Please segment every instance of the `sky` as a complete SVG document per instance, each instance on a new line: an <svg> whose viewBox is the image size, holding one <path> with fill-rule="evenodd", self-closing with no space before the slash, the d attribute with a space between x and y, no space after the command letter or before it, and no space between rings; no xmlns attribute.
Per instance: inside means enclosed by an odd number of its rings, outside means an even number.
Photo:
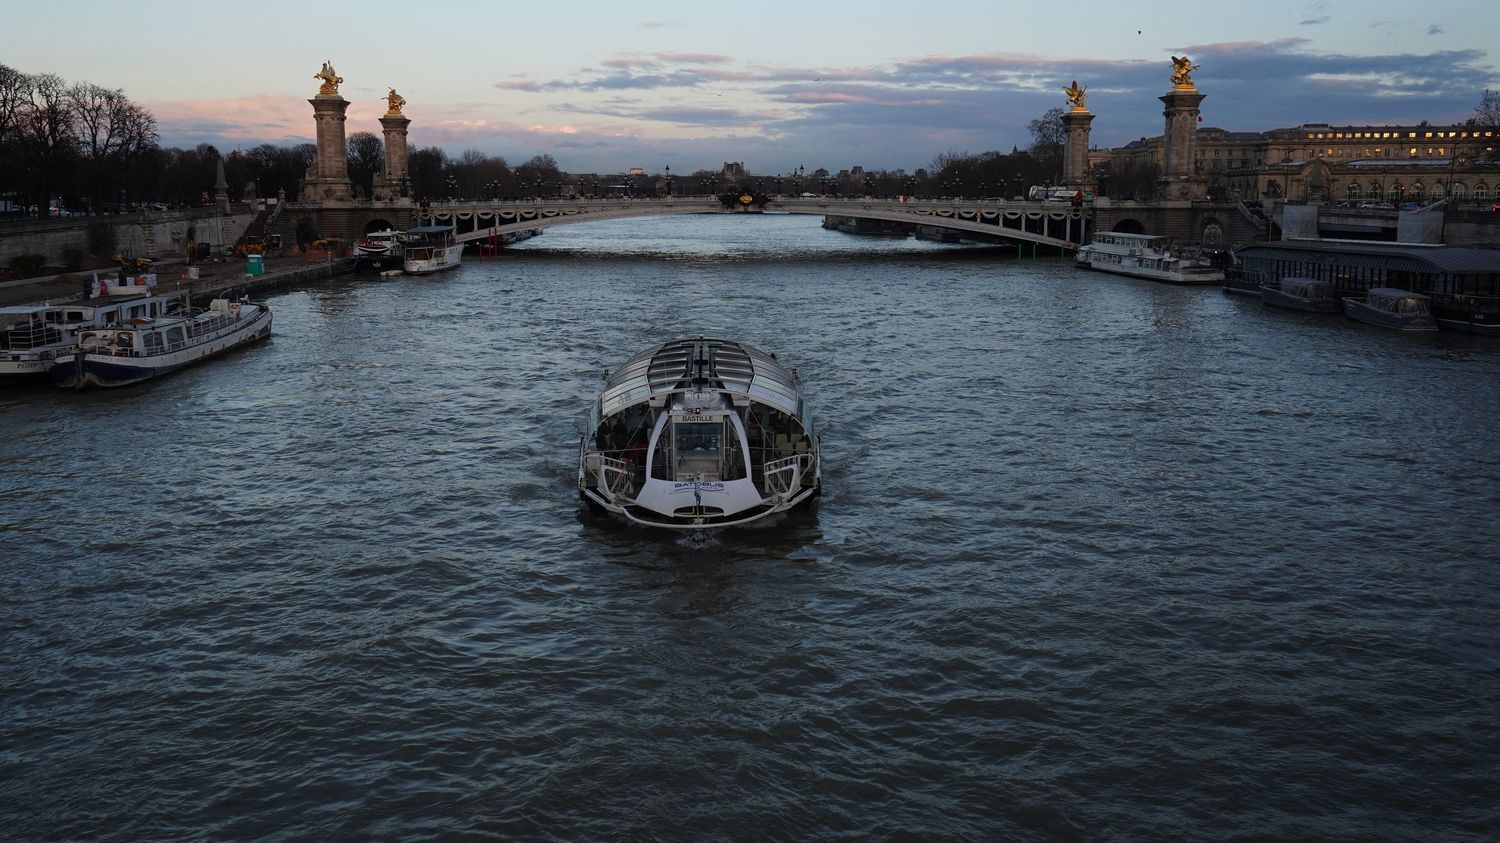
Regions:
<svg viewBox="0 0 1500 843"><path fill-rule="evenodd" d="M1062 89L1075 80L1086 89L1095 146L1112 147L1162 132L1172 56L1188 55L1196 65L1204 125L1249 132L1316 122L1363 125L1459 122L1471 116L1485 89L1500 89L1497 57L1488 50L1500 34L1500 3L1303 0L1259 4L1144 0L1060 4L1004 1L698 2L387 2L383 0L231 3L73 0L61 5L0 0L0 64L120 89L155 113L163 147L213 143L222 150L312 141L314 76L326 59L345 80L339 91L350 102L346 132L378 132L389 86L406 98L410 148L437 145L456 155L471 147L516 164L549 153L566 172L619 172L629 167L686 174L738 160L760 175L852 167L914 171L946 153L976 153L1029 145L1028 123L1049 108L1067 106Z"/></svg>

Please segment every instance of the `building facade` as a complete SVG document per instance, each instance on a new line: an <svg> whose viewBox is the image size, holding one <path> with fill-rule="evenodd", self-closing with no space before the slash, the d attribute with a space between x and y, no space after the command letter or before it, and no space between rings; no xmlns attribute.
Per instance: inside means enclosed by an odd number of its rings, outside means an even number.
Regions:
<svg viewBox="0 0 1500 843"><path fill-rule="evenodd" d="M1430 202L1451 196L1458 203L1496 202L1500 179L1500 159L1495 156L1500 130L1468 125L1365 126L1317 124L1259 132L1231 132L1217 128L1198 128L1195 165L1199 175L1207 179L1210 197L1221 201L1269 199L1373 202L1393 205ZM1109 152L1110 169L1118 172L1163 164L1162 137L1143 138Z"/></svg>

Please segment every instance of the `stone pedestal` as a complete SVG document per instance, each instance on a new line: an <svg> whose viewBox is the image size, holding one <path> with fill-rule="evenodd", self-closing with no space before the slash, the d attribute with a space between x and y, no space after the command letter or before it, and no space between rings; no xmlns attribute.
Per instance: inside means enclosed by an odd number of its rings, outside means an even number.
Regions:
<svg viewBox="0 0 1500 843"><path fill-rule="evenodd" d="M336 93L330 94L321 93L308 101L313 106L316 125L317 154L304 185L302 201L347 201L353 199L353 188L347 170L347 147L345 135L345 115L349 102Z"/></svg>
<svg viewBox="0 0 1500 843"><path fill-rule="evenodd" d="M1159 98L1165 105L1164 114L1166 122L1163 138L1164 157L1159 185L1160 198L1171 200L1199 200L1207 198L1207 180L1198 175L1196 168L1196 135L1200 112L1199 105L1205 97L1191 82L1184 85L1177 85L1168 93Z"/></svg>
<svg viewBox="0 0 1500 843"><path fill-rule="evenodd" d="M380 118L384 137L384 153L385 157L384 188L387 193L386 198L396 198L409 195L407 136L407 130L411 120L398 113L388 113Z"/></svg>
<svg viewBox="0 0 1500 843"><path fill-rule="evenodd" d="M1089 177L1088 158L1090 125L1095 116L1082 107L1075 106L1072 110L1064 114L1063 119L1066 135L1063 166L1063 186L1081 190L1092 190L1093 186Z"/></svg>

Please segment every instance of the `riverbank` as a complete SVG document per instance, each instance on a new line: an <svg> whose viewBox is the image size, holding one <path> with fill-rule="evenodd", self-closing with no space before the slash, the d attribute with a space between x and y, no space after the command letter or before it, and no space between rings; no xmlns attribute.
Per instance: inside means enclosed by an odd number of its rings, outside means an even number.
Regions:
<svg viewBox="0 0 1500 843"><path fill-rule="evenodd" d="M336 276L350 271L348 259L312 260L299 256L264 258L264 274L253 278L246 273L244 258L197 264L198 278L188 279L188 266L180 260L157 261L153 266L158 278L158 290L187 290L196 295L212 295L233 289L250 295L293 287L309 281ZM86 288L97 274L98 278L115 277L117 269L103 268L45 277L0 282L0 307L82 299Z"/></svg>

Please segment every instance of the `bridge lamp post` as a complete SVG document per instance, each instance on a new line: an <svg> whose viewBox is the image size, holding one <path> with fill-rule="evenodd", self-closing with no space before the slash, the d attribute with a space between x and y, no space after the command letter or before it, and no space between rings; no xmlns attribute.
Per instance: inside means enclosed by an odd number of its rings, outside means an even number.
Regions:
<svg viewBox="0 0 1500 843"><path fill-rule="evenodd" d="M456 200L457 196L457 179L451 174L444 179L449 192L450 201Z"/></svg>
<svg viewBox="0 0 1500 843"><path fill-rule="evenodd" d="M664 166L665 174L665 187L667 196L671 198L672 192L672 180L670 166L669 164Z"/></svg>

